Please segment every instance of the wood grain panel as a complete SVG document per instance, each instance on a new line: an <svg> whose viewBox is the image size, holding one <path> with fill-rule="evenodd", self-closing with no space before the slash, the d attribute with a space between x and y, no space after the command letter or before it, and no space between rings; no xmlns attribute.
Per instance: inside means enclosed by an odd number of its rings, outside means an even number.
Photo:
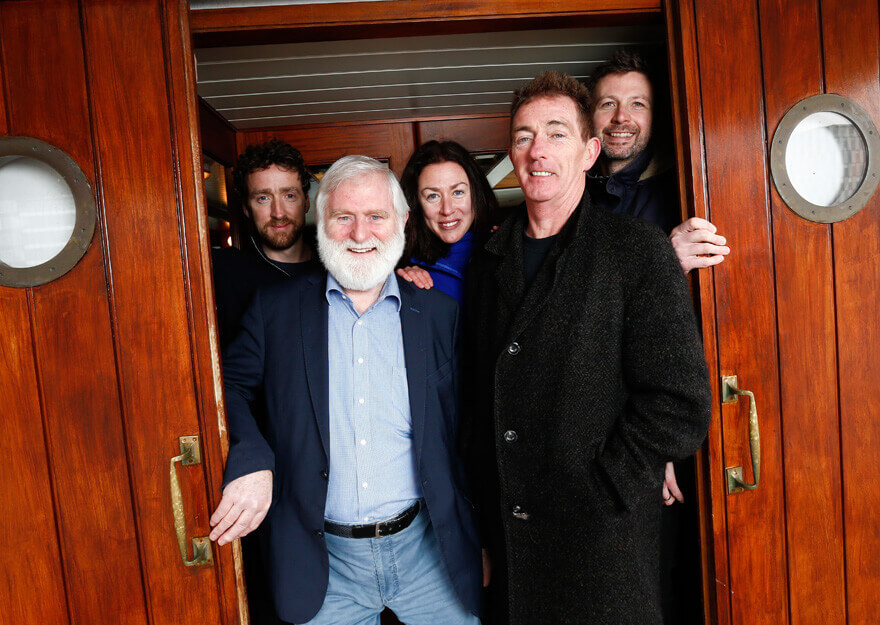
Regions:
<svg viewBox="0 0 880 625"><path fill-rule="evenodd" d="M31 335L27 290L0 287L0 318L3 324L3 336L0 342L0 403L4 431L0 441L0 453L5 460L0 463L0 484L4 484L0 510L0 525L6 538L0 542L0 559L4 564L0 569L0 623L43 623L47 625L67 625L69 621L62 555L58 539L50 473L51 459L47 454ZM0 7L0 25L5 24L4 7Z"/></svg>
<svg viewBox="0 0 880 625"><path fill-rule="evenodd" d="M704 623L714 625L730 625L730 610L726 502L722 472L718 469L723 466L723 443L720 404L718 348L715 308L714 268L690 273L698 312L712 391L712 416L706 442L696 457L696 477L700 511L699 522L700 532ZM667 37L675 143L679 181L679 196L682 202L682 218L697 217L712 220L705 182L706 169L696 25L693 0L674 0L667 5Z"/></svg>
<svg viewBox="0 0 880 625"><path fill-rule="evenodd" d="M124 444L102 256L100 228L87 254L68 275L33 290L32 307L33 337L41 389L52 484L42 486L54 490L71 615L76 622L101 622L111 613L119 623L147 623L127 467L124 461ZM4 44L10 67L7 78L11 99L10 125L15 134L39 137L70 153L91 180L95 180L78 8L67 2L49 1L40 3L16 3L3 7ZM125 557L105 558L109 543ZM17 592L28 594L31 587L25 583ZM55 540L54 530L43 539Z"/></svg>
<svg viewBox="0 0 880 625"><path fill-rule="evenodd" d="M785 493L791 621L800 625L845 623L845 581L837 390L836 334L831 226L805 221L786 206L771 183L772 219L775 257L781 387L781 408L785 473ZM764 85L768 138L772 135L785 113L801 99L821 93L823 85L821 39L818 1L807 2L796 0L767 0L760 3ZM810 393L804 393L804 380L809 380Z"/></svg>
<svg viewBox="0 0 880 625"><path fill-rule="evenodd" d="M243 9L211 9L191 11L191 25L194 33L205 33L214 31L259 30L272 30L282 28L301 28L311 26L327 26L335 23L350 25L370 25L405 22L492 19L508 18L512 16L537 17L563 13L606 15L612 14L659 13L661 6L660 0L557 0L550 11L546 3L535 0L387 0L367 3L358 2L344 2L332 4L303 4L282 6L250 7Z"/></svg>
<svg viewBox="0 0 880 625"><path fill-rule="evenodd" d="M841 437L843 464L848 623L873 623L880 609L880 537L876 512L880 507L880 490L877 486L876 455L880 445L880 407L873 392L880 374L880 329L877 322L880 316L880 195L876 192L867 206L854 216L833 226L833 235L836 285ZM826 91L849 97L868 112L875 125L880 125L880 25L877 2L873 0L822 0L822 20Z"/></svg>
<svg viewBox="0 0 880 625"><path fill-rule="evenodd" d="M3 16L3 7L0 5L0 134L5 135L9 133L7 122L7 99L4 93L5 87L4 72L2 24L4 23Z"/></svg>
<svg viewBox="0 0 880 625"><path fill-rule="evenodd" d="M164 12L167 45L166 70L171 106L175 162L179 163L178 190L182 247L186 260L184 268L192 354L204 462L208 489L209 511L214 510L222 496L220 488L228 445L222 395L222 380L212 278L207 206L204 195L201 174L201 147L199 141L199 103L196 93L194 58L189 27L187 2L172 1L165 3ZM240 550L237 544L215 550L215 572L220 593L218 606L224 623L247 623L248 618ZM223 133L226 164L231 165L236 157L235 132L226 125Z"/></svg>
<svg viewBox="0 0 880 625"><path fill-rule="evenodd" d="M359 124L308 125L276 129L241 132L237 135L239 153L243 152L247 145L264 142L273 137L289 143L301 152L307 164L311 166L330 164L342 156L353 154L362 154L379 159L388 159L390 168L399 176L415 146L414 130L411 122L391 122L387 123Z"/></svg>
<svg viewBox="0 0 880 625"><path fill-rule="evenodd" d="M417 146L431 140L452 140L461 144L471 152L500 152L507 151L510 146L510 119L508 114L498 116L482 116L470 118L424 121L416 124Z"/></svg>
<svg viewBox="0 0 880 625"><path fill-rule="evenodd" d="M707 190L712 206L712 220L731 245L732 255L714 270L720 370L723 375L738 375L740 386L755 392L761 423L762 474L759 490L726 496L732 622L736 625L778 625L788 622L784 514L783 472L779 417L776 318L765 156L760 47L756 5L749 3L721 3L701 0L695 1L704 117ZM752 479L748 445L748 401L722 406L724 466L743 466L746 479Z"/></svg>
<svg viewBox="0 0 880 625"><path fill-rule="evenodd" d="M237 157L235 136L236 132L235 128L230 124L205 101L199 97L198 102L198 126L200 130L201 145L204 152L228 168L233 165Z"/></svg>
<svg viewBox="0 0 880 625"><path fill-rule="evenodd" d="M179 454L178 436L200 434L187 307L184 263L185 245L179 236L178 189L175 173L192 162L176 162L172 149L169 91L165 67L167 38L175 35L163 30L165 3L157 0L122 1L90 0L83 3L83 18L90 89L101 169L110 272L111 300L134 498L138 520L148 606L153 623L184 623L197 614L199 622L221 622L216 569L183 567L172 524L168 470L170 458ZM203 465L177 469L184 492L188 536L207 536L209 511Z"/></svg>

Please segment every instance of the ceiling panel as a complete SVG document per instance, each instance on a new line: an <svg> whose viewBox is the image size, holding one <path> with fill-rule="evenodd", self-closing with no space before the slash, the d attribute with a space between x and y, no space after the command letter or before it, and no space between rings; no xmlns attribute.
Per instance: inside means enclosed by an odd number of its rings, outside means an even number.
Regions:
<svg viewBox="0 0 880 625"><path fill-rule="evenodd" d="M560 69L583 80L618 47L638 47L662 53L663 31L655 26L526 31L234 47L197 50L199 94L238 129L326 122L500 112L507 111L512 91L545 69Z"/></svg>

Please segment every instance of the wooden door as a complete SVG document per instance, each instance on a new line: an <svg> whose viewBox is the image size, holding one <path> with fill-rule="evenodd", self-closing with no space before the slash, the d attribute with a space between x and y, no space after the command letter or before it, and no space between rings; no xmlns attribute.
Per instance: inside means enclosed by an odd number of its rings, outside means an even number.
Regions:
<svg viewBox="0 0 880 625"><path fill-rule="evenodd" d="M191 538L205 536L222 469L215 338L209 326L211 299L203 201L195 173L199 171L193 64L185 0L35 0L0 4L0 135L37 137L74 158L89 179L97 205L98 223L88 252L68 274L41 286L25 288L0 287L0 411L4 433L0 440L0 523L4 536L0 549L0 623L30 624L81 623L235 623L239 621L231 549L214 549L211 564L185 567L177 541L171 495L173 474L180 482L187 557L192 558ZM201 437L201 463L188 466L170 461L180 453L180 436Z"/></svg>
<svg viewBox="0 0 880 625"><path fill-rule="evenodd" d="M683 189L695 214L710 219L729 240L732 255L716 269L702 273L698 281L705 345L714 385L714 416L703 458L703 493L707 622L736 625L873 623L880 608L880 540L875 512L880 502L873 457L880 444L880 406L872 397L872 382L880 376L880 355L875 347L880 336L880 193L857 215L834 225L814 223L800 218L783 203L771 181L768 146L783 115L803 97L835 92L853 100L880 124L880 43L880 22L876 0L760 0L756 2L717 2L713 0L670 1L667 13L678 105ZM727 494L725 468L741 465L751 481L747 400L721 405L720 377L737 374L740 386L755 393L760 424L761 470L758 490Z"/></svg>

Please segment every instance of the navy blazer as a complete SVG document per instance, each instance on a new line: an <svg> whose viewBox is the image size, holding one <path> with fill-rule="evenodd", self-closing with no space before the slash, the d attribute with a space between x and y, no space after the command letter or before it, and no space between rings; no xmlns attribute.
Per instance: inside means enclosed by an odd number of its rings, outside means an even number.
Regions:
<svg viewBox="0 0 880 625"><path fill-rule="evenodd" d="M323 604L329 575L328 554L323 532L329 462L328 304L325 295L326 273L305 276L258 291L242 320L239 334L223 355L223 370L230 446L223 485L243 475L265 469L274 471L272 505L258 532L264 550L277 613L283 620L298 623L310 620ZM421 290L398 278L401 296L400 313L416 459L426 504L449 576L463 605L474 614L478 614L481 577L480 546L461 462L455 451L458 422L458 307L454 300L434 289Z"/></svg>

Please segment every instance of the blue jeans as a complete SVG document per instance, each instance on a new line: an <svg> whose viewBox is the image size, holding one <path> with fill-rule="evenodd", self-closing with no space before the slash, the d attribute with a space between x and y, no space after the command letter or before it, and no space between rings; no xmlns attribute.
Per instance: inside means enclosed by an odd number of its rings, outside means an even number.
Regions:
<svg viewBox="0 0 880 625"><path fill-rule="evenodd" d="M307 625L379 625L381 612L386 606L392 610L401 622L407 625L479 625L479 619L467 611L458 598L450 581L428 513L423 505L416 519L404 530L393 535L376 539L358 538L344 538L325 533L329 554L329 580L327 593L321 609Z"/></svg>

